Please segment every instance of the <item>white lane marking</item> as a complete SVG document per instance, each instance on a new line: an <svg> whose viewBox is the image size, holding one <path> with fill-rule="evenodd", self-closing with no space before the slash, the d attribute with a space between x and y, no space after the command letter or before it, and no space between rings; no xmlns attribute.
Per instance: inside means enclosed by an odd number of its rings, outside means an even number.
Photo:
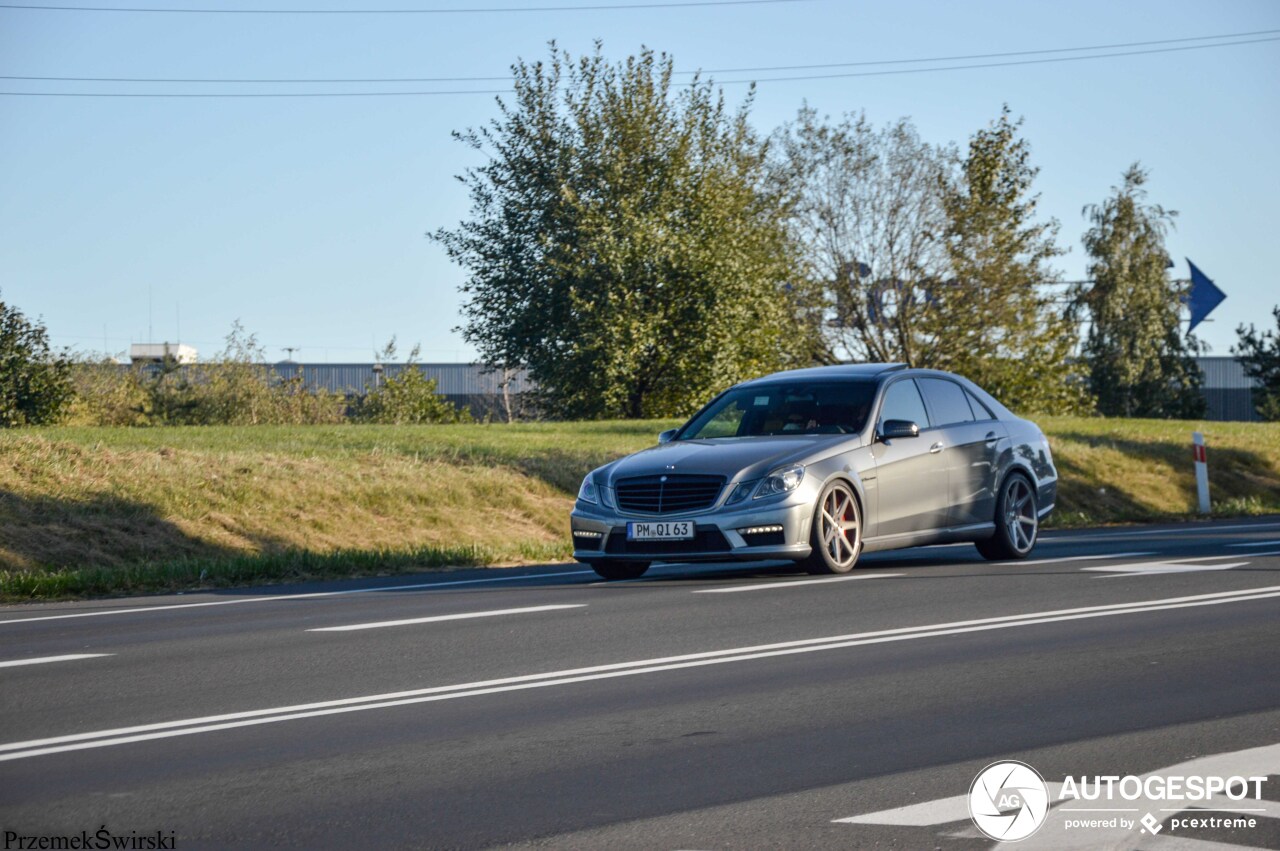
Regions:
<svg viewBox="0 0 1280 851"><path fill-rule="evenodd" d="M1280 546L1280 540L1268 540L1270 541L1238 543L1230 544L1226 546L1238 548L1242 547L1246 548L1276 546Z"/></svg>
<svg viewBox="0 0 1280 851"><path fill-rule="evenodd" d="M59 662L111 656L116 654L90 653L92 654L69 654L56 656L22 659L6 661L0 661L0 668Z"/></svg>
<svg viewBox="0 0 1280 851"><path fill-rule="evenodd" d="M1179 559L1124 565L1113 565L1083 568L1081 572L1103 572L1116 575L1138 575L1193 572L1231 569L1249 564L1249 562L1240 562L1218 566L1193 564L1197 562L1222 561L1239 557L1239 554L1218 556L1189 557ZM1097 578L1115 578L1113 577L1095 577ZM1267 554L1251 554L1257 556Z"/></svg>
<svg viewBox="0 0 1280 851"><path fill-rule="evenodd" d="M882 643L1018 627L1065 621L1268 599L1280 597L1280 585L1259 588L1126 603L1041 612L767 644L526 675L475 682L209 716L0 744L1 761L284 721L574 683Z"/></svg>
<svg viewBox="0 0 1280 851"><path fill-rule="evenodd" d="M854 580L899 577L905 574L862 574L802 580L781 580L768 583L740 586L723 587L697 590L691 593L729 593L788 588L819 584Z"/></svg>
<svg viewBox="0 0 1280 851"><path fill-rule="evenodd" d="M968 795L955 796L861 815L831 820L836 823L890 825L899 826L938 826L964 820L969 818ZM1051 800L1056 799L1062 788L1062 783L1046 783Z"/></svg>
<svg viewBox="0 0 1280 851"><path fill-rule="evenodd" d="M1066 534L1047 536L1042 536L1041 540L1048 542L1063 542L1097 540L1106 540L1127 537L1176 534L1214 533L1222 531L1253 530L1275 529L1280 527L1280 523L1271 523L1267 524L1247 524L1218 526L1210 525L1184 528L1134 531L1125 531L1082 536Z"/></svg>
<svg viewBox="0 0 1280 851"><path fill-rule="evenodd" d="M1246 565L1250 562L1239 562L1211 565L1204 565L1164 562L1151 562L1142 564L1133 565L1084 568L1085 571L1103 572L1110 575L1094 578L1117 578L1148 575L1228 570Z"/></svg>
<svg viewBox="0 0 1280 851"><path fill-rule="evenodd" d="M437 622L481 618L587 607L586 604L564 604L463 613L350 625L309 629L308 632L343 632Z"/></svg>
<svg viewBox="0 0 1280 851"><path fill-rule="evenodd" d="M1156 555L1156 552L1129 552L1095 555L1087 555L1059 558L1050 558L1031 560L991 562L989 566L1026 566L1096 560L1141 557Z"/></svg>
<svg viewBox="0 0 1280 851"><path fill-rule="evenodd" d="M1222 843L1210 840L1196 839L1183 836L1173 836L1166 834L1162 834L1147 839L1140 847L1146 851L1258 851L1256 846L1248 846L1231 843Z"/></svg>
<svg viewBox="0 0 1280 851"><path fill-rule="evenodd" d="M230 600L224 600L83 612L4 620L0 620L0 625L52 620L150 612L179 609L231 605L264 602L288 602L294 600L340 596L389 591L420 590L441 587L541 579L557 577L593 574L592 570L571 571L478 579L420 583L395 586L388 586L295 594L286 594Z"/></svg>

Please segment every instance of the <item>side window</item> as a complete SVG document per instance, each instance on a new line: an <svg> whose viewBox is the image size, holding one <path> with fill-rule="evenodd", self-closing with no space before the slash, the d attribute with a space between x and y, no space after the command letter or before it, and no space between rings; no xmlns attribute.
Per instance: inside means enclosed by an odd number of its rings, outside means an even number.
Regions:
<svg viewBox="0 0 1280 851"><path fill-rule="evenodd" d="M892 383L886 392L880 416L880 422L892 419L914 421L922 430L930 427L930 421L920 394L913 379L904 379Z"/></svg>
<svg viewBox="0 0 1280 851"><path fill-rule="evenodd" d="M966 392L960 385L948 380L932 378L923 378L918 380L939 425L948 425L973 422L974 416L966 397Z"/></svg>
<svg viewBox="0 0 1280 851"><path fill-rule="evenodd" d="M976 419L979 420L988 420L997 419L993 412L979 399L971 393L966 390L966 395Z"/></svg>

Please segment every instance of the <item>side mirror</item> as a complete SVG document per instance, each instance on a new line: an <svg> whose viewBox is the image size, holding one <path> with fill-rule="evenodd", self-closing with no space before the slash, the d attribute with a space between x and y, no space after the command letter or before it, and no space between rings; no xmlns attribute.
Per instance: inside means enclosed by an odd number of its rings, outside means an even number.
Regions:
<svg viewBox="0 0 1280 851"><path fill-rule="evenodd" d="M672 441L678 432L678 429L671 429L661 432L658 436L658 444L664 444Z"/></svg>
<svg viewBox="0 0 1280 851"><path fill-rule="evenodd" d="M918 424L912 421L891 419L883 422L881 428L881 438L885 440L900 438L914 438L919 436L920 430Z"/></svg>

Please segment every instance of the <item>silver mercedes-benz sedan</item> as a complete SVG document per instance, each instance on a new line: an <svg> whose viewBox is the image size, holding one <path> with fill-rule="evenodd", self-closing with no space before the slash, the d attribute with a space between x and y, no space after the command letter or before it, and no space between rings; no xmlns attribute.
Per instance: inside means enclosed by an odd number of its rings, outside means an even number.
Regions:
<svg viewBox="0 0 1280 851"><path fill-rule="evenodd" d="M659 444L594 470L583 480L571 517L574 557L607 579L637 578L654 562L688 562L791 560L818 574L848 573L863 552L971 540L986 559L1024 559L1035 546L1039 524L1055 505L1057 476L1047 439L1035 424L1017 417L974 383L958 375L897 364L861 364L786 371L739 384L721 393L681 427L658 435Z"/></svg>

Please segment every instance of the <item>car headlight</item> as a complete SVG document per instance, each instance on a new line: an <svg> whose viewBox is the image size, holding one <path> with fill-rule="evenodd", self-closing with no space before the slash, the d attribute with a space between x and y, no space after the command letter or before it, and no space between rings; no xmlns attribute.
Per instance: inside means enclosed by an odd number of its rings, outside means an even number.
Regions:
<svg viewBox="0 0 1280 851"><path fill-rule="evenodd" d="M598 503L599 500L598 489L593 479L593 474L588 474L582 482L577 497L578 500L594 504Z"/></svg>
<svg viewBox="0 0 1280 851"><path fill-rule="evenodd" d="M756 498L791 492L798 488L803 479L805 469L803 465L794 465L773 472L762 481L755 495Z"/></svg>

